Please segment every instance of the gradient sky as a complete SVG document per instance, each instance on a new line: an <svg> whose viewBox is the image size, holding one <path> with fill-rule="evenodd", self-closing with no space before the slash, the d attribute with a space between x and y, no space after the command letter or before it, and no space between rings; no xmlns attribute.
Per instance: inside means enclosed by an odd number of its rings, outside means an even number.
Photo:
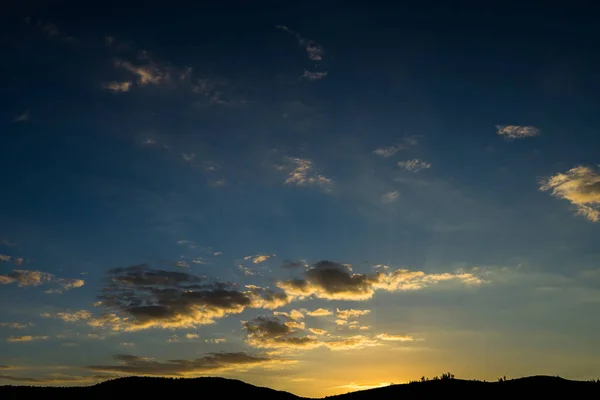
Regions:
<svg viewBox="0 0 600 400"><path fill-rule="evenodd" d="M462 378L489 379L547 373L577 379L597 378L600 367L600 297L599 52L598 7L497 6L492 2L405 2L403 7L388 2L198 2L182 5L162 2L126 7L119 3L32 1L1 5L0 184L0 384L89 384L120 375L192 376L219 375L309 396L320 396L451 372Z"/></svg>

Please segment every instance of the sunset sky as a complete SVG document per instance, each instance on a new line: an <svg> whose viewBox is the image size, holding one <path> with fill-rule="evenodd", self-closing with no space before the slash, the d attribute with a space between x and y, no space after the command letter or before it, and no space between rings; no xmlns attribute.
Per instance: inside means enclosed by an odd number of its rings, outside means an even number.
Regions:
<svg viewBox="0 0 600 400"><path fill-rule="evenodd" d="M0 384L87 385L118 376L139 375L182 377L218 375L307 396L323 396L452 372L459 378L488 379L546 374L576 379L599 378L600 364L600 98L599 7L494 6L495 2L384 2L206 1L122 6L129 2L10 1L0 6L2 70L0 83Z"/></svg>

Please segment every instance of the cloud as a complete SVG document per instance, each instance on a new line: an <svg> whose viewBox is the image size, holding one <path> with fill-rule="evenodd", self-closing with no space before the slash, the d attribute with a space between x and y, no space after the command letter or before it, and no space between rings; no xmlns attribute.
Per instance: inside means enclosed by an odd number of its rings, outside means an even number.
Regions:
<svg viewBox="0 0 600 400"><path fill-rule="evenodd" d="M282 263L281 268L287 269L303 267L306 265L304 262L291 260L284 260Z"/></svg>
<svg viewBox="0 0 600 400"><path fill-rule="evenodd" d="M360 310L352 309L344 310L336 309L336 317L340 319L345 320L355 319L368 314L372 311L370 310Z"/></svg>
<svg viewBox="0 0 600 400"><path fill-rule="evenodd" d="M313 328L309 328L309 331L314 334L317 335L323 335L327 334L327 331L323 329Z"/></svg>
<svg viewBox="0 0 600 400"><path fill-rule="evenodd" d="M24 323L26 324L15 322L0 322L0 327L2 327L14 329L23 329L33 325L32 323Z"/></svg>
<svg viewBox="0 0 600 400"><path fill-rule="evenodd" d="M326 72L313 72L306 70L305 70L302 76L304 78L308 80L313 81L319 80L324 78L329 74Z"/></svg>
<svg viewBox="0 0 600 400"><path fill-rule="evenodd" d="M386 193L381 196L381 199L382 203L389 204L394 202L398 199L399 195L399 193L396 189L395 191L391 191Z"/></svg>
<svg viewBox="0 0 600 400"><path fill-rule="evenodd" d="M259 264L264 262L275 256L275 254L270 254L272 255L266 254L261 254L253 256L252 255L244 257L244 260L251 260L255 264Z"/></svg>
<svg viewBox="0 0 600 400"><path fill-rule="evenodd" d="M174 377L199 375L211 372L219 372L233 370L244 370L249 368L266 367L276 364L283 364L287 361L263 356L258 356L240 352L232 353L221 352L223 353L210 353L203 357L189 360L174 360L160 361L147 357L142 357L131 355L115 355L114 358L120 363L116 365L94 365L87 367L89 370L94 371L131 375L162 376Z"/></svg>
<svg viewBox="0 0 600 400"><path fill-rule="evenodd" d="M299 158L287 157L289 173L288 174L288 178L285 180L285 184L288 184L300 186L316 185L321 186L326 186L332 184L332 179L315 172L313 164L311 160Z"/></svg>
<svg viewBox="0 0 600 400"><path fill-rule="evenodd" d="M247 342L250 346L258 348L281 349L286 349L301 348L306 349L315 348L323 345L315 335L297 335L298 332L302 331L302 327L295 324L287 323L292 321L283 322L279 317L270 317L260 316L249 322L247 321L242 321L242 325L247 332Z"/></svg>
<svg viewBox="0 0 600 400"><path fill-rule="evenodd" d="M407 335L395 335L384 333L376 335L376 338L385 341L399 341L403 342L408 341L412 341L415 339L411 336Z"/></svg>
<svg viewBox="0 0 600 400"><path fill-rule="evenodd" d="M332 350L338 350L336 351L345 350L358 349L362 348L378 346L382 344L374 339L366 336L360 335L356 335L350 337L339 339L341 340L330 341L326 343L328 347Z"/></svg>
<svg viewBox="0 0 600 400"><path fill-rule="evenodd" d="M540 180L540 190L545 191L550 191L553 196L567 200L576 208L577 214L583 216L592 222L596 222L600 221L600 174L588 167L582 166L578 166L563 173L559 173L546 179Z"/></svg>
<svg viewBox="0 0 600 400"><path fill-rule="evenodd" d="M431 164L420 160L418 159L415 159L411 160L401 161L397 163L398 166L408 171L417 172L424 169L429 169L431 166Z"/></svg>
<svg viewBox="0 0 600 400"><path fill-rule="evenodd" d="M145 63L142 65L135 65L128 61L119 59L115 60L115 66L122 68L137 76L137 84L141 86L150 84L157 85L168 82L170 80L170 76L167 72L160 69L151 59L147 58Z"/></svg>
<svg viewBox="0 0 600 400"><path fill-rule="evenodd" d="M29 120L30 116L30 115L29 111L25 111L20 114L14 117L13 120L15 122L26 122Z"/></svg>
<svg viewBox="0 0 600 400"><path fill-rule="evenodd" d="M504 125L496 125L497 130L497 134L503 137L507 140L520 139L531 137L540 136L540 129L533 126Z"/></svg>
<svg viewBox="0 0 600 400"><path fill-rule="evenodd" d="M402 143L389 146L383 147L378 148L373 151L373 154L383 158L388 158L394 156L398 152L409 148L418 145L418 136L408 136L402 139Z"/></svg>
<svg viewBox="0 0 600 400"><path fill-rule="evenodd" d="M28 342L38 340L45 340L49 337L47 336L40 336L25 335L21 336L11 336L6 339L7 342Z"/></svg>
<svg viewBox="0 0 600 400"><path fill-rule="evenodd" d="M58 278L52 274L39 271L25 270L13 270L12 272L6 275L0 275L0 284L10 284L15 283L18 287L37 286L44 284L51 284L57 286L57 288L47 290L46 293L62 293L73 288L77 288L84 285L84 281L80 279L70 279Z"/></svg>
<svg viewBox="0 0 600 400"><path fill-rule="evenodd" d="M65 322L76 322L90 319L94 315L90 311L86 310L79 310L74 312L59 312L53 315L49 313L44 313L40 316L47 318L53 317L54 318L60 319Z"/></svg>
<svg viewBox="0 0 600 400"><path fill-rule="evenodd" d="M210 338L208 339L204 339L205 343L218 344L224 343L227 342L226 338Z"/></svg>
<svg viewBox="0 0 600 400"><path fill-rule="evenodd" d="M123 81L119 82L117 81L114 81L106 83L103 86L105 89L116 93L127 92L129 91L132 85L132 81Z"/></svg>
<svg viewBox="0 0 600 400"><path fill-rule="evenodd" d="M0 380L6 380L34 385L38 384L43 385L56 385L75 382L80 383L93 383L118 377L114 375L101 375L79 376L61 374L55 373L57 374L49 374L38 377L29 377L0 374Z"/></svg>
<svg viewBox="0 0 600 400"><path fill-rule="evenodd" d="M176 272L153 269L144 264L128 267L108 270L108 284L102 290L98 298L109 312L90 320L90 326L109 327L114 330L132 331L151 328L193 328L201 325L212 324L217 319L233 314L238 314L247 308L277 308L290 302L286 294L255 286L249 285L243 290L238 289L235 284L217 282L207 283L205 278L182 272Z"/></svg>
<svg viewBox="0 0 600 400"><path fill-rule="evenodd" d="M303 278L297 278L277 282L276 285L281 289L292 299L306 299L311 297L332 300L366 300L372 298L376 290L391 291L401 291L422 289L435 284L446 281L457 281L465 284L476 285L483 283L481 279L469 272L430 274L420 271L412 271L404 269L389 271L378 271L374 274L352 273L346 265L325 260L318 262L304 272Z"/></svg>
<svg viewBox="0 0 600 400"><path fill-rule="evenodd" d="M313 61L321 61L324 56L324 52L322 46L311 40L307 39L303 37L299 34L285 26L276 26L277 29L280 29L291 34L296 37L300 46L305 48L309 59Z"/></svg>
<svg viewBox="0 0 600 400"><path fill-rule="evenodd" d="M194 339L198 339L200 338L199 334L195 333L187 333L186 336L186 338L191 340Z"/></svg>
<svg viewBox="0 0 600 400"><path fill-rule="evenodd" d="M308 311L306 314L309 316L316 317L325 316L329 316L333 314L331 311L321 308L311 311Z"/></svg>

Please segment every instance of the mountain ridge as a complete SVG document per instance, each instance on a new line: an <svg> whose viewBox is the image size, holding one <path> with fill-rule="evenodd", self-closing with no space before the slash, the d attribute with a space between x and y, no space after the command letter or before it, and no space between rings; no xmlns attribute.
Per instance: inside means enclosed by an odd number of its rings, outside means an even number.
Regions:
<svg viewBox="0 0 600 400"><path fill-rule="evenodd" d="M215 393L228 397L235 395L270 400L313 400L317 399L354 400L413 398L425 399L459 395L464 398L481 398L481 396L499 396L522 395L533 390L534 396L563 395L570 397L577 395L587 395L592 392L600 395L600 381L581 381L571 380L556 376L535 375L510 380L502 379L497 382L448 378L425 380L401 384L393 384L384 387L368 389L317 398L301 397L289 392L250 384L240 380L220 377L174 378L151 377L137 376L121 377L86 386L63 387L59 386L40 386L8 385L0 386L0 398L5 399L19 399L38 398L42 396L65 399L75 398L102 399L125 392L134 393L152 398L161 397L185 390L197 391L212 397Z"/></svg>

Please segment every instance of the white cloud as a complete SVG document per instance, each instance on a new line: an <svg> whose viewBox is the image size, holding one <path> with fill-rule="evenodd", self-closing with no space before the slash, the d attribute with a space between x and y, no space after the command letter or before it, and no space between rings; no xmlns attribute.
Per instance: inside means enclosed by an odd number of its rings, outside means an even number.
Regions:
<svg viewBox="0 0 600 400"><path fill-rule="evenodd" d="M531 137L540 136L540 129L533 126L506 125L496 125L497 130L497 134L503 137L507 140L520 139Z"/></svg>
<svg viewBox="0 0 600 400"><path fill-rule="evenodd" d="M302 76L306 79L312 81L314 81L319 80L324 78L329 74L326 72L316 72L305 70Z"/></svg>
<svg viewBox="0 0 600 400"><path fill-rule="evenodd" d="M431 166L431 164L418 159L414 159L412 160L400 161L397 165L402 168L408 171L417 172L424 169L429 169Z"/></svg>
<svg viewBox="0 0 600 400"><path fill-rule="evenodd" d="M588 167L582 166L578 166L563 173L559 173L540 182L540 190L545 191L550 191L553 196L567 200L576 208L578 214L583 216L592 222L596 222L600 221L600 174Z"/></svg>
<svg viewBox="0 0 600 400"><path fill-rule="evenodd" d="M381 201L386 204L388 204L394 202L398 199L399 195L399 193L396 189L395 191L391 191L386 193L381 196Z"/></svg>

